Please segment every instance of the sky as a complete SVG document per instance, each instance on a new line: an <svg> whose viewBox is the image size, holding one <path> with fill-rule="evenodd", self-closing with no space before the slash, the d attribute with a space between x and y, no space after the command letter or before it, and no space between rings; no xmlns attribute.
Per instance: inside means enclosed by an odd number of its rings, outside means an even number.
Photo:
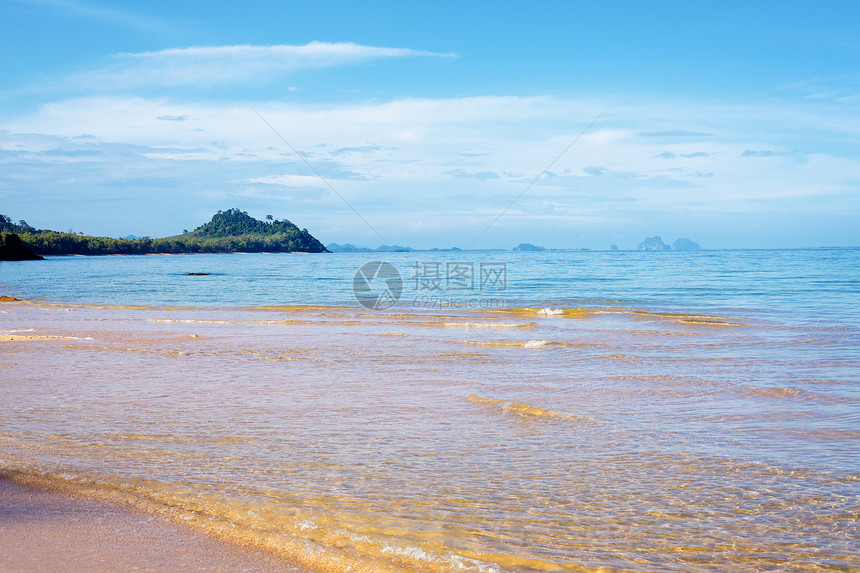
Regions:
<svg viewBox="0 0 860 573"><path fill-rule="evenodd" d="M324 243L395 244L414 247L509 248L523 242L554 248L631 249L648 236L659 235L668 243L685 236L708 248L860 246L860 2L682 2L570 1L296 2L0 0L0 212L38 227L110 236L170 236L203 224L217 211L237 207L260 219L269 214L307 229Z"/></svg>

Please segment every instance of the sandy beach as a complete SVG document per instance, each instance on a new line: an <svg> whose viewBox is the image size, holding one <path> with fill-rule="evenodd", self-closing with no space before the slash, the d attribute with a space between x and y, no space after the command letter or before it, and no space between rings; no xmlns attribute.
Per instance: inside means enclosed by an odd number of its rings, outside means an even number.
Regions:
<svg viewBox="0 0 860 573"><path fill-rule="evenodd" d="M198 533L187 527L150 515L134 511L121 506L61 492L24 485L0 476L0 569L7 572L76 571L100 572L129 571L226 571L265 572L301 571L267 553L245 548Z"/></svg>
<svg viewBox="0 0 860 573"><path fill-rule="evenodd" d="M520 260L523 275L541 284L550 267L565 276L584 266L603 283L619 284L611 300L548 302L559 283L590 297L601 295L579 279L537 287L532 299L500 309L368 309L336 304L271 304L268 293L302 292L284 277L316 286L350 274L355 259L332 257L306 276L298 259L227 255L211 258L209 283L185 281L192 260L175 257L52 259L50 271L0 276L19 300L0 303L0 571L317 571L458 573L596 571L790 571L857 570L857 378L860 335L854 278L860 254L850 251L709 252L696 257L696 274L687 255L654 264L642 255L559 253L540 261ZM670 303L636 301L677 284L696 285L689 294L673 289ZM408 261L432 262L435 254L404 253L397 261L406 277ZM47 300L54 285L69 285L68 302ZM809 296L825 287L830 297Z"/></svg>

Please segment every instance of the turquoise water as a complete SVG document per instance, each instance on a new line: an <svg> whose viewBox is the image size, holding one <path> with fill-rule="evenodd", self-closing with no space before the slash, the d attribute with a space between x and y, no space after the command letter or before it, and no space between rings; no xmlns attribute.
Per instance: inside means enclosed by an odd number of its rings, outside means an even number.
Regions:
<svg viewBox="0 0 860 573"><path fill-rule="evenodd" d="M753 312L776 312L784 321L797 317L812 320L820 314L822 320L853 326L860 324L860 249L820 249L812 250L664 252L561 252L525 253L501 252L346 254L250 254L101 257L53 257L42 263L0 263L0 286L27 298L96 304L203 306L238 306L299 305L356 306L352 277L364 263L378 259L392 263L401 274L405 286L398 307L433 308L435 295L437 307L469 306L474 301L501 299L508 306L556 302L565 305L599 305L611 301L620 304L681 310L702 309L744 309ZM474 289L430 291L415 288L415 264L439 263L444 278L446 263L458 261L473 265L476 274L481 263L503 263L507 269L506 289L481 289L476 277ZM186 277L188 272L207 272L210 276Z"/></svg>
<svg viewBox="0 0 860 573"><path fill-rule="evenodd" d="M437 253L342 255L224 255L64 258L32 263L0 263L0 294L27 300L0 303L0 470L19 479L81 489L194 525L217 536L265 546L310 571L762 571L857 570L860 535L860 249L790 251ZM376 258L391 262L404 280L398 303L380 310L361 307L353 292L356 270ZM505 265L505 284L480 284L480 265Z"/></svg>

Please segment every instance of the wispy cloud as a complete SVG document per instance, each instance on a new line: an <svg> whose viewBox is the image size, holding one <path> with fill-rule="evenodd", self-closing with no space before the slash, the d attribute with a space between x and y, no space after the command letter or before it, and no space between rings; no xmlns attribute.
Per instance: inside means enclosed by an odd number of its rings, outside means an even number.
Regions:
<svg viewBox="0 0 860 573"><path fill-rule="evenodd" d="M788 155L790 153L785 151L761 150L751 150L747 149L742 152L740 156L743 157L771 157Z"/></svg>
<svg viewBox="0 0 860 573"><path fill-rule="evenodd" d="M60 83L75 89L120 90L135 88L192 86L199 87L212 87L240 82L260 84L297 70L329 67L360 63L378 59L414 57L453 57L453 54L438 53L411 49L368 46L351 43L312 42L304 45L253 45L197 46L148 52L115 54L104 66L64 78Z"/></svg>
<svg viewBox="0 0 860 573"><path fill-rule="evenodd" d="M637 133L639 136L648 137L672 138L683 137L710 137L714 135L706 132L678 129L672 130L650 131Z"/></svg>
<svg viewBox="0 0 860 573"><path fill-rule="evenodd" d="M378 145L366 145L362 146L346 147L340 148L330 152L330 153L333 156L362 153L368 153L376 151L380 151L382 147Z"/></svg>
<svg viewBox="0 0 860 573"><path fill-rule="evenodd" d="M834 75L836 76L822 77L823 76L809 78L805 80L789 83L781 87L778 91L789 94L798 95L803 99L815 101L828 101L840 104L856 104L860 99L860 79L853 75L847 74Z"/></svg>
<svg viewBox="0 0 860 573"><path fill-rule="evenodd" d="M149 32L161 32L167 29L168 25L163 21L139 12L111 7L103 6L93 2L84 2L80 0L10 0L14 5L37 8L43 13L103 23L109 25L117 26Z"/></svg>
<svg viewBox="0 0 860 573"><path fill-rule="evenodd" d="M321 186L323 182L316 176L308 175L283 174L285 175L273 175L248 179L243 182L249 183L261 183L271 185L278 185L290 187L298 187Z"/></svg>
<svg viewBox="0 0 860 573"><path fill-rule="evenodd" d="M469 172L462 169L456 169L445 172L449 175L459 178L474 178L483 181L494 179L499 179L500 177L499 173L492 171Z"/></svg>

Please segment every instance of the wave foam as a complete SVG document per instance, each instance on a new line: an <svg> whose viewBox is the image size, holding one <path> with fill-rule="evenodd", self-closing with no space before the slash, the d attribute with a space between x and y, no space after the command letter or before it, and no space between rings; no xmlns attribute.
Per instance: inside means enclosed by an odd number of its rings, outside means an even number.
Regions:
<svg viewBox="0 0 860 573"><path fill-rule="evenodd" d="M550 316L564 316L564 309L556 308L552 308L546 307L548 308L543 308L536 310L537 314L541 315Z"/></svg>
<svg viewBox="0 0 860 573"><path fill-rule="evenodd" d="M534 326L534 323L529 322L525 323L501 322L445 322L444 325L447 328L481 328L498 329L521 328L530 328Z"/></svg>
<svg viewBox="0 0 860 573"><path fill-rule="evenodd" d="M472 393L467 396L468 400L475 403L497 412L518 416L525 419L552 421L560 421L574 423L579 423L598 422L598 419L584 416L577 416L548 409L500 399L482 397Z"/></svg>

